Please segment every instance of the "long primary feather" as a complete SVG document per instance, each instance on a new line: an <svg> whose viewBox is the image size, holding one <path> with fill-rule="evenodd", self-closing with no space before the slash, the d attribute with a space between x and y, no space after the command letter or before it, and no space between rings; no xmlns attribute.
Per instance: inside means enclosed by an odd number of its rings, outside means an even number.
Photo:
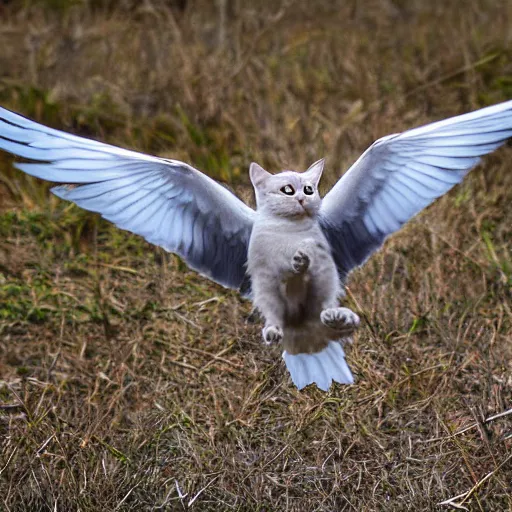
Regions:
<svg viewBox="0 0 512 512"><path fill-rule="evenodd" d="M496 149L512 136L512 100L503 103L444 120L377 140L340 179L323 200L320 212L320 221L325 234L330 242L338 269L342 277L346 275L355 267L364 263L369 256L381 246L387 236L398 230L407 221L462 180L467 173L480 161L480 157Z"/></svg>
<svg viewBox="0 0 512 512"><path fill-rule="evenodd" d="M0 149L38 163L15 163L16 167L32 176L66 185L51 188L53 193L63 199L71 201L83 208L98 213L121 228L143 236L146 240L180 256L194 269L227 287L240 288L245 282L247 253L255 212L224 187L189 165L179 161L159 158L79 137L41 125L0 107Z"/></svg>

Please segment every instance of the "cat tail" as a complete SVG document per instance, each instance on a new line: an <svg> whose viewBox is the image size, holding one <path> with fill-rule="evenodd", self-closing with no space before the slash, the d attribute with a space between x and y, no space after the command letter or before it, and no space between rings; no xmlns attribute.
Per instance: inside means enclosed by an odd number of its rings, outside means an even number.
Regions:
<svg viewBox="0 0 512 512"><path fill-rule="evenodd" d="M328 391L333 380L342 384L351 384L355 381L345 359L345 355L342 347L340 343L335 341L329 341L327 347L316 353L310 353L290 354L285 350L283 353L283 358L291 376L293 382L299 390L310 384L315 383L322 391Z"/></svg>

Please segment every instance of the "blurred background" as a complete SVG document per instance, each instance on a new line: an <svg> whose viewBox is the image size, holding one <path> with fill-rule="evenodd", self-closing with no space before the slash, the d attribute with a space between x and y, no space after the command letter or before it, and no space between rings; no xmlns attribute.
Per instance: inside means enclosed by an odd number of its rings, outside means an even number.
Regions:
<svg viewBox="0 0 512 512"><path fill-rule="evenodd" d="M116 144L184 160L226 181L247 181L247 166L253 158L274 172L286 168L302 169L322 156L327 156L331 183L376 137L508 99L512 96L512 69L510 49L512 7L510 1L478 0L473 2L409 0L328 1L154 0L3 0L0 13L0 102L5 106L49 125ZM4 183L17 198L24 194L15 183L2 155L0 163Z"/></svg>
<svg viewBox="0 0 512 512"><path fill-rule="evenodd" d="M349 282L347 304L365 319L353 345L346 349L357 386L335 386L329 394L293 388L281 362L279 348L262 348L259 324L251 322L249 303L198 276L178 259L48 193L49 186L12 168L13 157L0 151L0 507L9 510L288 510L438 510L439 502L453 500L445 507L475 511L512 510L511 415L496 417L512 404L512 263L512 151L508 146L490 155L461 184L402 229ZM185 161L227 184L249 202L253 201L247 168L253 159L272 172L287 169L303 170L321 157L328 158L322 185L324 192L379 137L512 98L512 0L68 0L0 0L0 105L50 126L124 147Z"/></svg>

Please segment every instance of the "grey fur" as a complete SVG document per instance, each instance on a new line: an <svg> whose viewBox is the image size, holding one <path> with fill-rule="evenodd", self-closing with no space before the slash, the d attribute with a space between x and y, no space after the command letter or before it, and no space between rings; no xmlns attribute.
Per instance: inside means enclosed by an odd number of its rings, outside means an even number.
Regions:
<svg viewBox="0 0 512 512"><path fill-rule="evenodd" d="M282 341L284 349L290 354L315 353L324 349L331 340L350 336L360 322L357 315L350 310L338 307L338 299L345 296L331 250L317 218L321 203L318 187L324 164L322 159L303 173L286 171L273 176L256 164L251 164L250 175L256 192L257 211L249 244L248 259L248 272L251 277L253 302L265 319L262 335L266 343ZM287 195L281 190L287 186L293 187L294 195ZM303 191L306 186L312 187L313 195L306 195Z"/></svg>

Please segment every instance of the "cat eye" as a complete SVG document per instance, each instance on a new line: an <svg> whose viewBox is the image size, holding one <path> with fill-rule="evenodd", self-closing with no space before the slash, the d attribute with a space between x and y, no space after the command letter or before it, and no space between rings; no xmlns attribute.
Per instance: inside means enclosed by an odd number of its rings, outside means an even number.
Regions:
<svg viewBox="0 0 512 512"><path fill-rule="evenodd" d="M307 195L313 195L314 191L312 186L305 186L304 189L304 193Z"/></svg>
<svg viewBox="0 0 512 512"><path fill-rule="evenodd" d="M294 195L295 191L293 187L290 185L286 185L280 189L280 191L287 195Z"/></svg>

